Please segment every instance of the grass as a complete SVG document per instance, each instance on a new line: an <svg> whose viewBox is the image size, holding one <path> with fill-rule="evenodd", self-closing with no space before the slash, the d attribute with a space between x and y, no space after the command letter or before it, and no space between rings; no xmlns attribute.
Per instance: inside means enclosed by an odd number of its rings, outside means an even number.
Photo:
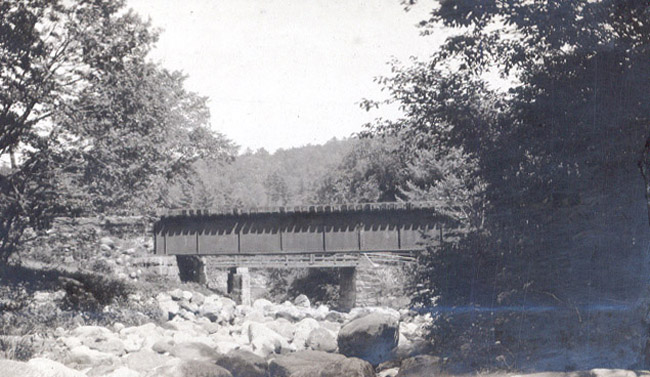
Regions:
<svg viewBox="0 0 650 377"><path fill-rule="evenodd" d="M21 336L27 334L51 334L57 327L72 328L81 325L94 325L107 326L119 321L126 325L139 325L157 321L163 316L156 303L149 300L153 296L148 292L142 292L131 282L96 273L76 272L42 269L34 269L18 265L0 268L0 332L1 336ZM34 297L36 292L49 292L52 296L47 300L36 304ZM139 300L132 300L133 293L145 299Z"/></svg>
<svg viewBox="0 0 650 377"><path fill-rule="evenodd" d="M36 352L36 348L34 344L34 338L31 336L8 336L0 336L0 358L21 361L26 361L32 358Z"/></svg>

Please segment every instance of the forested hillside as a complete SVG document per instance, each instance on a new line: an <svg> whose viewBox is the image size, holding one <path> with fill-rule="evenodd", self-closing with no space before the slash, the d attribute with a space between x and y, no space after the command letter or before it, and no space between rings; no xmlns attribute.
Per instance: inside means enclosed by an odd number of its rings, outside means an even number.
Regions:
<svg viewBox="0 0 650 377"><path fill-rule="evenodd" d="M201 160L195 164L196 174L188 180L174 186L170 190L171 201L168 207L185 208L210 208L218 206L240 207L287 206L315 204L320 198L316 195L327 173L339 166L344 157L359 144L358 139L351 138L339 140L333 139L323 145L310 145L285 150L281 149L272 154L263 149L255 151L248 150L226 162Z"/></svg>

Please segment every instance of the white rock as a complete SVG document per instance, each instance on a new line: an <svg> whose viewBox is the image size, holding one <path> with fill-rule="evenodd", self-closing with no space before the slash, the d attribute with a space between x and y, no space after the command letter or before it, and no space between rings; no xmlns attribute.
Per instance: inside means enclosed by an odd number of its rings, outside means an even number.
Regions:
<svg viewBox="0 0 650 377"><path fill-rule="evenodd" d="M216 321L220 318L223 307L222 303L218 301L209 301L207 299L199 309L199 315L200 315L212 321Z"/></svg>
<svg viewBox="0 0 650 377"><path fill-rule="evenodd" d="M248 337L255 353L260 356L265 357L272 353L280 353L290 351L294 347L290 347L288 341L279 334L262 324L253 322L248 325Z"/></svg>
<svg viewBox="0 0 650 377"><path fill-rule="evenodd" d="M69 358L71 362L80 366L90 366L107 365L115 363L116 358L112 355L95 350L91 349L84 345L70 349Z"/></svg>
<svg viewBox="0 0 650 377"><path fill-rule="evenodd" d="M171 297L173 300L178 301L182 299L183 299L183 291L177 288L178 289L173 289L175 290L168 291L168 293Z"/></svg>
<svg viewBox="0 0 650 377"><path fill-rule="evenodd" d="M260 311L264 312L267 308L273 307L273 303L268 300L260 298L260 299L255 300L252 305L253 308Z"/></svg>
<svg viewBox="0 0 650 377"><path fill-rule="evenodd" d="M311 332L315 329L320 328L320 323L312 318L305 318L296 324L294 328L296 329L292 345L293 343L298 350L307 348L307 340Z"/></svg>
<svg viewBox="0 0 650 377"><path fill-rule="evenodd" d="M324 320L328 314L329 314L330 310L327 306L323 305L319 305L315 310L312 315L314 318L320 321Z"/></svg>
<svg viewBox="0 0 650 377"><path fill-rule="evenodd" d="M286 319L280 318L275 320L265 323L266 326L284 337L289 341L293 340L296 330L295 325Z"/></svg>
<svg viewBox="0 0 650 377"><path fill-rule="evenodd" d="M123 338L123 342L124 346L126 352L131 353L136 352L142 349L144 345L145 339L136 334L132 334L127 336Z"/></svg>
<svg viewBox="0 0 650 377"><path fill-rule="evenodd" d="M216 342L216 347L217 351L221 354L226 354L231 351L233 350L240 349L243 345L234 342L220 341L221 342Z"/></svg>
<svg viewBox="0 0 650 377"><path fill-rule="evenodd" d="M100 238L100 244L102 245L106 245L112 248L115 246L115 243L113 239L107 236L103 236L105 237Z"/></svg>
<svg viewBox="0 0 650 377"><path fill-rule="evenodd" d="M163 292L161 292L156 295L155 299L160 302L161 301L167 301L172 300L171 295L168 295L170 294Z"/></svg>
<svg viewBox="0 0 650 377"><path fill-rule="evenodd" d="M169 319L169 318L173 318L175 316L179 313L180 309L179 305L174 301L170 300L167 301L160 301L159 300L158 305L164 316Z"/></svg>
<svg viewBox="0 0 650 377"><path fill-rule="evenodd" d="M104 376L107 377L140 377L140 373L126 367L121 367L106 375Z"/></svg>
<svg viewBox="0 0 650 377"><path fill-rule="evenodd" d="M30 360L26 363L29 367L33 368L42 374L34 375L32 376L37 377L86 377L83 373L77 371L57 362L48 359L42 358L35 358Z"/></svg>
<svg viewBox="0 0 650 377"><path fill-rule="evenodd" d="M76 337L71 336L69 337L60 337L59 340L61 342L69 349L71 349L82 345L82 343L80 339Z"/></svg>
<svg viewBox="0 0 650 377"><path fill-rule="evenodd" d="M399 368L396 367L394 368L387 369L382 371L377 374L377 377L396 377L399 372Z"/></svg>
<svg viewBox="0 0 650 377"><path fill-rule="evenodd" d="M198 292L194 292L192 298L191 297L191 302L199 306L201 306L205 301L205 296L202 294Z"/></svg>
<svg viewBox="0 0 650 377"><path fill-rule="evenodd" d="M196 304L184 300L180 302L180 307L192 313L198 313L199 311L199 306Z"/></svg>
<svg viewBox="0 0 650 377"><path fill-rule="evenodd" d="M311 305L310 301L306 295L302 294L299 294L294 300L294 304L298 307L305 308L309 308Z"/></svg>

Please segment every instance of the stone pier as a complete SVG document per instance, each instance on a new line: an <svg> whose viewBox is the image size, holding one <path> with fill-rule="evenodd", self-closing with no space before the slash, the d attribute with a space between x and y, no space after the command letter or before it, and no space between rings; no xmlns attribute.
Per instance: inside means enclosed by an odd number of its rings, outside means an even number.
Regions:
<svg viewBox="0 0 650 377"><path fill-rule="evenodd" d="M344 267L346 268L341 268L339 274L340 278L339 305L339 309L343 311L348 311L352 309L355 305L356 301L356 267Z"/></svg>
<svg viewBox="0 0 650 377"><path fill-rule="evenodd" d="M238 268L230 268L228 273L227 286L227 292L234 301L238 304L251 305L251 299L250 276L248 268L236 267Z"/></svg>
<svg viewBox="0 0 650 377"><path fill-rule="evenodd" d="M224 282L226 283L227 293L238 304L250 305L253 300L251 289L251 278L249 268L245 267L235 267L227 268L227 275L222 267L212 266L208 257L202 257L191 255L176 256L180 280L184 282L193 282L204 284L210 288L219 290L223 289ZM348 311L355 307L359 298L362 305L368 305L362 292L358 298L358 267L339 267L339 293L338 310ZM362 277L361 286L366 285Z"/></svg>

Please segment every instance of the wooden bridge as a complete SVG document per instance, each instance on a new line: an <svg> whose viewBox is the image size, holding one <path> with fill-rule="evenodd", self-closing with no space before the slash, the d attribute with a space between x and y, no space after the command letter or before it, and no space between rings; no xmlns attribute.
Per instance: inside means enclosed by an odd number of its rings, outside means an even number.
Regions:
<svg viewBox="0 0 650 377"><path fill-rule="evenodd" d="M429 244L442 238L442 220L434 214L432 203L420 202L416 203L381 203L260 208L247 209L174 210L164 214L154 227L154 253L161 255L176 255L179 259L179 268L197 269L196 263L186 263L187 258L212 256L211 264L232 269L229 278L229 292L246 290L247 268L341 267L341 294L343 307L350 307L354 304L355 268L363 256L387 255L407 257L424 248L423 238L427 236ZM191 275L194 271L180 271Z"/></svg>

